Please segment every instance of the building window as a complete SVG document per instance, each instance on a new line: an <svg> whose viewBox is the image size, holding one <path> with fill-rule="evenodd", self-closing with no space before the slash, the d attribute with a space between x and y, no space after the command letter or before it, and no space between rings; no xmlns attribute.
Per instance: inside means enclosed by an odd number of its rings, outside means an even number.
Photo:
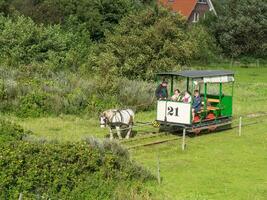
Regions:
<svg viewBox="0 0 267 200"><path fill-rule="evenodd" d="M194 12L193 21L194 22L198 22L199 20L199 13L198 12Z"/></svg>
<svg viewBox="0 0 267 200"><path fill-rule="evenodd" d="M207 1L205 0L198 0L198 3L207 3Z"/></svg>

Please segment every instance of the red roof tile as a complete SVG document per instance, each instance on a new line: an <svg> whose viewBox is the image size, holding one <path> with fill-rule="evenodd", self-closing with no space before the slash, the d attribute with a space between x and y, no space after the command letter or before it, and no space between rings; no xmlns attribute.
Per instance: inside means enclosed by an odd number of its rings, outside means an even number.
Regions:
<svg viewBox="0 0 267 200"><path fill-rule="evenodd" d="M180 13L188 18L189 18L193 10L194 9L197 2L197 0L158 0L165 6L170 7L173 11L177 12L181 12Z"/></svg>

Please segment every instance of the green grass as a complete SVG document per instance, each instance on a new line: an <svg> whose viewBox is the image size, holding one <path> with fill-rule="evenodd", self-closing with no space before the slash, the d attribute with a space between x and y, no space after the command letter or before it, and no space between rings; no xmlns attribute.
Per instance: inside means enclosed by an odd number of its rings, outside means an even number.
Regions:
<svg viewBox="0 0 267 200"><path fill-rule="evenodd" d="M94 136L92 137L100 138L109 137L109 130L106 128L102 129L100 127L98 119L89 119L85 117L84 118L73 116L67 115L63 115L59 117L32 118L27 118L23 119L12 116L6 115L2 115L1 117L5 118L21 125L25 130L29 130L33 132L34 136L44 139L49 140L55 140L64 142L69 141L79 141L84 138ZM136 121L148 122L152 122L154 118L154 112L148 112L144 113L138 113L136 116ZM157 131L157 129L149 127L141 127L139 128L135 128L135 132L152 131Z"/></svg>
<svg viewBox="0 0 267 200"><path fill-rule="evenodd" d="M160 157L161 176L163 180L161 185L150 184L149 186L153 192L154 199L160 199L213 200L227 199L236 200L262 200L267 199L267 120L265 116L264 122L243 128L243 134L241 137L237 136L238 130L234 129L218 133L210 134L192 138L187 138L187 147L185 152L181 152L181 140L170 142L165 144L148 147L131 151L133 158L148 168L156 174L157 168L157 156ZM236 73L236 80L234 96L234 116L247 115L251 113L262 112L267 112L267 79L266 81L267 68L232 68ZM244 123L248 123L256 119L245 119Z"/></svg>
<svg viewBox="0 0 267 200"><path fill-rule="evenodd" d="M237 200L264 200L267 196L267 133L267 120L260 125L247 127L243 129L243 135L239 138L237 129L191 138L186 138L186 142L187 146L186 151L182 152L181 147L181 140L171 142L164 144L130 151L133 158L156 174L157 168L157 157L159 154L160 160L160 166L162 181L160 186L153 184L148 185L153 192L154 199L194 199L203 200L210 199L222 200L226 199Z"/></svg>
<svg viewBox="0 0 267 200"><path fill-rule="evenodd" d="M42 118L29 118L23 119L7 116L3 116L15 122L20 124L25 130L31 130L35 136L43 138L48 140L69 141L78 141L88 136L102 137L105 135L103 129L99 129L95 124L97 122L93 119L80 118L73 116L50 117Z"/></svg>
<svg viewBox="0 0 267 200"><path fill-rule="evenodd" d="M155 183L149 183L145 185L152 191L154 199L162 199L211 200L224 199L243 200L260 200L267 199L267 121L266 117L262 123L247 127L244 127L242 137L237 137L237 129L211 134L191 138L187 138L187 147L185 152L181 152L181 141L179 140L149 147L140 148L130 151L133 158L156 174L157 164L157 155L160 156L161 175L163 180L160 186ZM83 138L89 136L103 138L108 134L108 129L100 129L98 119L90 119L73 116L65 116L57 117L21 119L11 116L3 116L20 124L27 130L32 130L37 137L45 138L49 140L70 141L78 141ZM236 71L236 80L234 96L234 116L247 115L251 113L263 112L267 112L267 67L255 68L248 68L234 67L230 69ZM136 121L152 122L155 118L155 111L150 112L138 113L136 117ZM137 135L144 131L156 131L156 129L149 127L142 127L140 128L135 128ZM251 121L246 118L245 123Z"/></svg>

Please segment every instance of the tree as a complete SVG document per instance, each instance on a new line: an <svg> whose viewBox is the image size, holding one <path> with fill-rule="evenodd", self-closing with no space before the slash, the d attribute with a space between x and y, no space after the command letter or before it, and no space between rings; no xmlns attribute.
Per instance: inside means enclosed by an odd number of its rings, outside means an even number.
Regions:
<svg viewBox="0 0 267 200"><path fill-rule="evenodd" d="M78 32L79 34L64 31L59 25L48 26L38 25L34 23L31 19L21 16L12 18L0 16L0 58L1 64L8 66L12 66L17 68L26 65L40 64L53 69L67 69L76 70L81 64L86 54L88 54L88 49L90 45L90 41L81 40L83 32Z"/></svg>
<svg viewBox="0 0 267 200"><path fill-rule="evenodd" d="M125 16L130 12L134 10L144 9L143 8L146 4L150 4L153 0L140 1L132 0L82 0L78 1L66 0L23 0L25 1L17 0L0 0L0 10L8 15L11 15L18 12L18 13L32 18L34 22L38 23L51 24L64 24L71 17L76 17L80 24L84 24L91 36L91 39L97 41L101 40L104 36L104 32L107 30L112 31L115 25Z"/></svg>
<svg viewBox="0 0 267 200"><path fill-rule="evenodd" d="M101 55L105 52L108 52L110 56L117 58L116 65L111 69L114 73L114 67L117 75L121 76L125 76L131 79L138 78L148 79L152 78L155 72L161 70L168 70L177 67L181 64L186 64L192 55L194 50L191 47L192 45L184 31L186 24L184 20L178 15L174 15L166 10L161 8L157 13L155 10L148 9L138 13L134 13L127 16L122 20L113 33L107 33L106 44L102 45L94 54ZM96 68L102 68L102 67L97 60L91 64ZM95 58L101 58L100 56Z"/></svg>
<svg viewBox="0 0 267 200"><path fill-rule="evenodd" d="M204 22L211 31L215 36L219 45L223 48L223 52L227 55L235 57L244 55L247 56L252 56L267 57L267 4L262 0L229 0L224 4L222 5L224 9L220 9L221 11L219 14L218 18L213 18L213 20L208 19Z"/></svg>

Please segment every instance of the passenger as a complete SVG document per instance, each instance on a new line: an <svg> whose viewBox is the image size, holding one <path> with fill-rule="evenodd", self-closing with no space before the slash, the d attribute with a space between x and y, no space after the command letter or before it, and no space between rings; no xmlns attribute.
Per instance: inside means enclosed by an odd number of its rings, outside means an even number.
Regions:
<svg viewBox="0 0 267 200"><path fill-rule="evenodd" d="M155 92L155 94L158 100L163 100L168 98L168 91L167 89L168 83L167 81L163 81L157 88Z"/></svg>
<svg viewBox="0 0 267 200"><path fill-rule="evenodd" d="M195 115L195 114L201 110L201 107L202 103L200 95L198 90L195 90L194 93L194 97L192 107L193 120Z"/></svg>
<svg viewBox="0 0 267 200"><path fill-rule="evenodd" d="M181 101L182 100L182 96L179 89L175 89L177 90L174 90L174 94L171 98L172 101Z"/></svg>
<svg viewBox="0 0 267 200"><path fill-rule="evenodd" d="M189 91L186 91L184 97L182 99L183 102L186 103L191 103L192 101L191 95Z"/></svg>

